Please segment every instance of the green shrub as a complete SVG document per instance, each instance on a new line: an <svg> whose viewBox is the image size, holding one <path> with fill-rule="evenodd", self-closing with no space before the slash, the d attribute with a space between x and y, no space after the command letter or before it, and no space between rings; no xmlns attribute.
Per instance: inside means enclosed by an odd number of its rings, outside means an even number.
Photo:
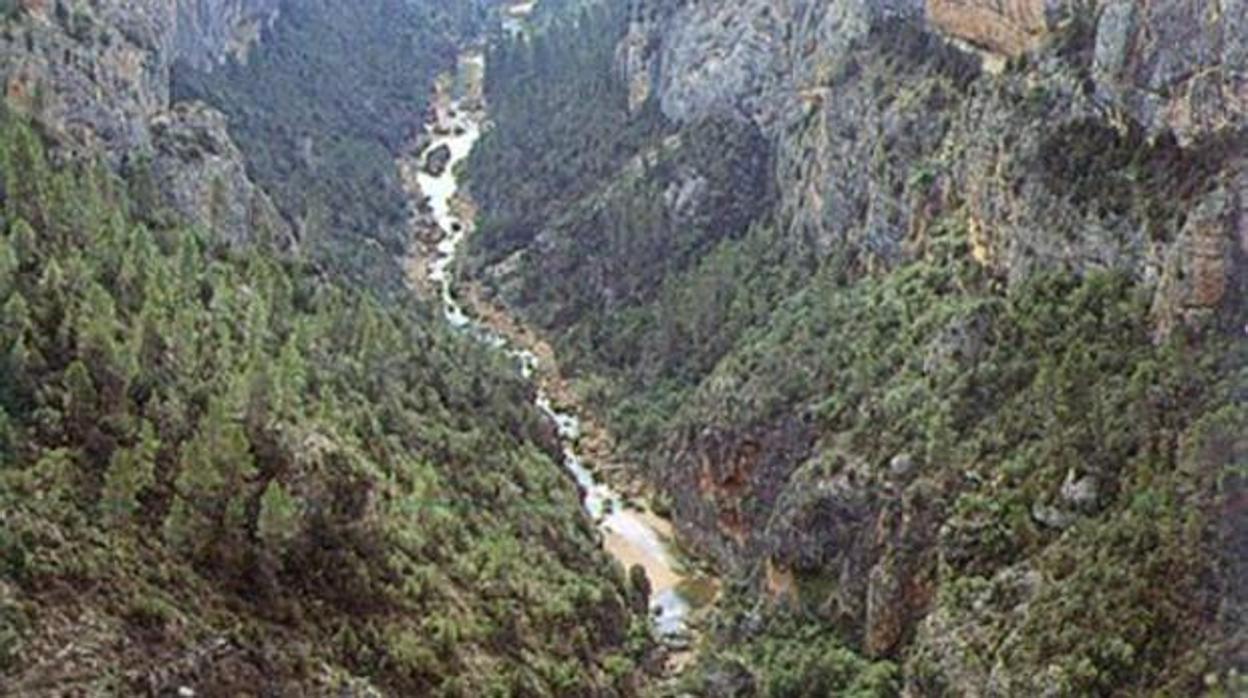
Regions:
<svg viewBox="0 0 1248 698"><path fill-rule="evenodd" d="M10 588L6 583L0 581L0 674L6 673L15 667L23 642L23 635L26 624L23 611L16 603Z"/></svg>
<svg viewBox="0 0 1248 698"><path fill-rule="evenodd" d="M167 626L175 622L179 616L175 607L166 600L154 595L145 595L134 599L130 604L125 613L126 620L135 628L149 633L162 633Z"/></svg>
<svg viewBox="0 0 1248 698"><path fill-rule="evenodd" d="M0 236L0 414L12 443L0 472L0 581L12 584L37 636L52 632L72 601L109 628L113 619L189 653L203 637L230 637L271 688L313 684L323 665L370 678L399 695L482 694L499 686L497 676L531 676L534 657L552 670L547 680L586 687L600 671L599 657L646 651L625 629L648 620L628 607L626 582L596 543L573 484L543 450L542 420L512 363L446 328L433 309L409 300L392 306L264 249L237 251L215 244L208 231L180 226L154 232L132 218L121 188L89 168L45 168L42 145L24 122L0 120L0 177L19 171L25 197ZM111 695L116 676L145 675L160 658L122 653L123 666L88 687ZM463 671L480 663L499 668L495 676ZM81 594L41 594L47 588L93 591ZM82 667L68 666L71 675L95 675Z"/></svg>

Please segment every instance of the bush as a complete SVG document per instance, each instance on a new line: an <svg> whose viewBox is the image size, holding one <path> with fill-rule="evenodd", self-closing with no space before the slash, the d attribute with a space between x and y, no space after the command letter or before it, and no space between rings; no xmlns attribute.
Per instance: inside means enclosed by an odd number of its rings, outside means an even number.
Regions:
<svg viewBox="0 0 1248 698"><path fill-rule="evenodd" d="M38 636L61 632L54 623L71 611L100 617L84 633L119 622L188 654L203 637L230 636L269 692L312 685L322 665L371 678L397 695L435 695L455 682L469 695L482 695L498 678L463 670L484 661L504 676L523 676L539 660L570 686L589 686L603 656L624 652L629 624L648 620L627 605L629 589L586 527L575 486L541 448L545 436L528 388L509 362L445 327L433 309L410 301L392 306L265 250L233 251L197 229L150 230L131 218L121 188L83 168L26 167L44 162L42 145L24 122L0 121L0 176L20 172L27 197L0 236L0 344L4 430L15 445L0 470L0 583L12 582ZM119 652L118 675L146 675L161 658ZM551 623L555 611L581 626L581 641L568 643L568 623ZM103 676L78 690L109 694ZM84 667L66 666L67 676L95 676ZM92 592L42 594L46 588Z"/></svg>
<svg viewBox="0 0 1248 698"><path fill-rule="evenodd" d="M146 633L160 634L177 619L178 615L176 608L167 601L156 596L141 596L131 602L125 613L125 618L133 627Z"/></svg>
<svg viewBox="0 0 1248 698"><path fill-rule="evenodd" d="M23 642L23 635L26 622L22 610L16 603L9 586L0 581L0 675L5 674L15 667Z"/></svg>

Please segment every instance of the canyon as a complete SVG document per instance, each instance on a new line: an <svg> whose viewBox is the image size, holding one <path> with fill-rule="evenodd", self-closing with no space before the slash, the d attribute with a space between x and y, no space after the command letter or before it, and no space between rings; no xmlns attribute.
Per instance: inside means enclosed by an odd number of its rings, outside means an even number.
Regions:
<svg viewBox="0 0 1248 698"><path fill-rule="evenodd" d="M1242 695L1248 670L1248 528L1244 524L1248 415L1248 4L1241 0L543 0L539 2L336 0L0 1L0 473L0 693L121 695L932 696Z"/></svg>

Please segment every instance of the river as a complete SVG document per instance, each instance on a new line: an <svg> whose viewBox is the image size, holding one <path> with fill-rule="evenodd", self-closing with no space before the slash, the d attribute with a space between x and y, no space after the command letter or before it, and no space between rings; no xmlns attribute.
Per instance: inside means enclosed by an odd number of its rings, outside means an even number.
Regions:
<svg viewBox="0 0 1248 698"><path fill-rule="evenodd" d="M451 325L514 357L519 372L537 386L536 406L556 423L563 451L563 465L581 487L583 507L602 532L605 549L627 569L636 564L645 570L652 588L651 603L658 635L670 639L685 638L692 604L683 589L696 586L696 580L687 577L673 552L671 523L648 511L625 505L625 499L587 467L576 446L582 431L581 419L572 412L557 406L537 379L541 361L533 351L517 346L490 326L470 316L455 294L454 269L463 242L473 229L471 207L463 205L455 167L466 158L480 136L486 115L479 110L464 109L461 102L444 96L435 101L436 121L428 127L433 140L424 153L446 146L451 150L448 165L438 177L419 169L414 176L431 209L442 236L428 262L425 284L439 293L444 316ZM461 60L461 74L479 73L484 68L482 55L472 53Z"/></svg>

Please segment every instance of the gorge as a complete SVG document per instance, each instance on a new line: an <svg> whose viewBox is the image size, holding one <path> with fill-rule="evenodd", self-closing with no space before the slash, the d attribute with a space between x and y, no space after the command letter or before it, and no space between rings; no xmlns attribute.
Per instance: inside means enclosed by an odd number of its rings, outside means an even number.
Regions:
<svg viewBox="0 0 1248 698"><path fill-rule="evenodd" d="M511 346L512 340L482 320L472 318L456 298L452 274L461 248L476 226L464 212L473 209L460 193L457 169L471 151L488 116L485 109L467 109L464 104L482 105L479 95L463 94L458 100L441 93L433 99L434 120L427 126L432 142L405 167L414 168L437 152L450 152L434 173L427 167L417 174L413 195L424 196L437 229L435 249L427 262L428 271L416 277L427 280L441 303L446 322L471 335L494 350L500 350L516 362L522 378L535 379L540 367L548 375L552 367L542 367L538 355L527 348ZM597 478L576 449L581 433L581 421L575 414L555 406L550 394L538 384L534 404L556 425L563 463L579 487L586 512L598 525L604 537L604 548L626 568L637 565L648 579L656 628L663 637L683 644L687 631L686 620L692 606L680 586L696 583L678 567L669 546L673 544L670 523L640 508ZM468 54L460 57L455 83L479 83L484 64L481 54ZM713 584L708 580L695 580L702 585ZM412 263L425 264L422 258Z"/></svg>
<svg viewBox="0 0 1248 698"><path fill-rule="evenodd" d="M1242 0L161 0L0 0L0 696L619 696L761 698L800 696L1246 696L1248 691L1248 5Z"/></svg>

